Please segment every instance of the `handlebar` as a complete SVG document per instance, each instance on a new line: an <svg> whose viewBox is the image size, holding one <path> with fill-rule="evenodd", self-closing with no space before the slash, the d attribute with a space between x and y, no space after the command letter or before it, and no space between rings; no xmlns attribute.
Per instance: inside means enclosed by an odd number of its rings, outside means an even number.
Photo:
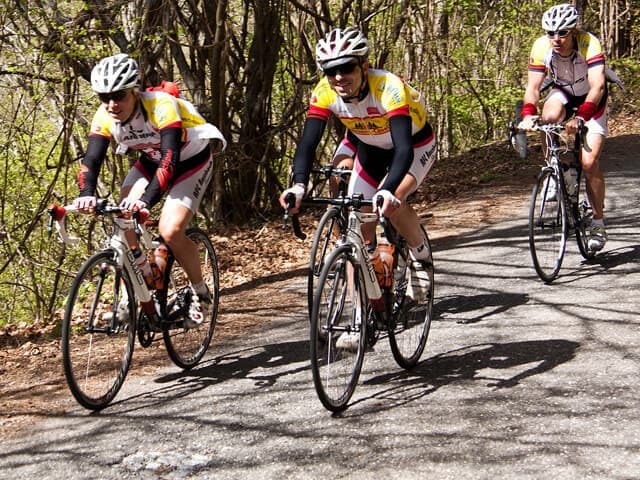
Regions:
<svg viewBox="0 0 640 480"><path fill-rule="evenodd" d="M286 229L288 218L289 220L289 210L295 207L296 201L295 193L290 193L285 197L285 201L288 207L285 210L283 221L283 229ZM298 214L291 215L291 221L294 233L298 239L305 240L307 235L302 231L300 222Z"/></svg>
<svg viewBox="0 0 640 480"><path fill-rule="evenodd" d="M312 168L311 172L317 174L323 175L327 178L332 177L341 177L343 178L348 176L352 173L351 169L339 167L334 167L331 163L325 166Z"/></svg>
<svg viewBox="0 0 640 480"><path fill-rule="evenodd" d="M48 231L49 236L51 236L54 223L59 236L64 243L76 244L80 238L70 236L67 234L64 222L65 216L69 213L79 212L78 208L72 204L63 206L52 204L48 210L49 214ZM125 212L120 206L109 203L107 199L97 199L94 214L97 215L121 215ZM133 212L132 218L134 223L134 228L138 234L140 228L140 224L146 222L150 212L146 211Z"/></svg>

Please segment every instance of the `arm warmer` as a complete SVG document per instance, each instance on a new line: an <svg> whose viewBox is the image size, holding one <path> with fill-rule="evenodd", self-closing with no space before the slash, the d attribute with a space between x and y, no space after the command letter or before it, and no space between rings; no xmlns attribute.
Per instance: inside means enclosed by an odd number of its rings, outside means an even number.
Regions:
<svg viewBox="0 0 640 480"><path fill-rule="evenodd" d="M101 167L105 157L110 142L107 138L97 135L90 135L88 139L88 146L84 157L80 164L78 175L78 183L80 192L78 196L94 196L96 192L97 182Z"/></svg>
<svg viewBox="0 0 640 480"><path fill-rule="evenodd" d="M395 191L400 184L410 168L414 158L412 137L411 134L411 117L404 115L398 115L390 118L389 122L394 148L394 153L391 165L387 176L379 190L387 190L395 194Z"/></svg>
<svg viewBox="0 0 640 480"><path fill-rule="evenodd" d="M162 130L160 134L161 136L161 162L140 200L144 201L150 208L160 201L162 196L169 188L174 177L175 168L180 159L180 153L182 129L178 127L170 127Z"/></svg>
<svg viewBox="0 0 640 480"><path fill-rule="evenodd" d="M326 126L326 121L315 118L306 118L304 126L302 136L295 153L293 163L293 183L301 183L307 185L315 156L316 149L320 142Z"/></svg>

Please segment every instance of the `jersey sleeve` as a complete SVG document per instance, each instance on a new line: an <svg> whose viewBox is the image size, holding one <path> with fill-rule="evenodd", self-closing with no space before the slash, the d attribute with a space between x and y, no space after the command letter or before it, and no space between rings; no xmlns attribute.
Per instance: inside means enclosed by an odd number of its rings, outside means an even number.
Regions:
<svg viewBox="0 0 640 480"><path fill-rule="evenodd" d="M529 64L528 68L530 72L546 73L547 68L546 61L550 46L549 40L546 36L542 36L535 41L532 47L529 58Z"/></svg>
<svg viewBox="0 0 640 480"><path fill-rule="evenodd" d="M387 112L387 117L390 118L397 115L403 115L410 116L409 98L407 96L407 89L402 79L394 75L389 74L384 77L384 81L376 85L372 85L372 88L380 90L380 97L382 104Z"/></svg>
<svg viewBox="0 0 640 480"><path fill-rule="evenodd" d="M586 32L578 37L579 47L586 60L588 68L605 64L605 57L601 43L597 37L589 33Z"/></svg>
<svg viewBox="0 0 640 480"><path fill-rule="evenodd" d="M107 139L111 139L111 131L113 124L113 119L109 115L104 106L105 105L101 105L95 113L91 123L89 135L92 136L98 136L103 137Z"/></svg>
<svg viewBox="0 0 640 480"><path fill-rule="evenodd" d="M327 122L331 115L331 111L330 107L335 100L335 93L331 88L325 76L313 90L307 115L308 118L314 118Z"/></svg>

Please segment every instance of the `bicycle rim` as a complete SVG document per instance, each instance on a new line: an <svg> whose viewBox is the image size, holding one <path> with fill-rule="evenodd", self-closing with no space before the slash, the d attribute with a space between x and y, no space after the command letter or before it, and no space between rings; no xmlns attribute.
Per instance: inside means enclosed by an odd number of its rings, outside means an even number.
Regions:
<svg viewBox="0 0 640 480"><path fill-rule="evenodd" d="M406 369L414 367L418 362L425 348L430 328L433 310L434 294L434 271L432 254L430 254L428 265L425 269L429 280L424 299L418 303L409 300L405 295L411 272L410 259L408 255L408 248L398 252L398 261L395 273L395 298L394 313L395 323L389 331L390 346L395 360L402 367Z"/></svg>
<svg viewBox="0 0 640 480"><path fill-rule="evenodd" d="M319 222L315 233L310 252L310 261L309 265L307 290L308 298L308 309L309 315L311 318L315 288L326 257L331 251L336 240L337 240L342 229L340 220L341 210L337 207L331 207L325 211Z"/></svg>
<svg viewBox="0 0 640 480"><path fill-rule="evenodd" d="M216 323L219 300L219 272L214 248L205 232L197 228L192 228L187 231L187 236L196 244L200 262L203 278L206 283L212 298L212 303L209 311L205 313L202 323L195 327L186 326L184 320L188 314L188 309L190 293L190 283L188 277L177 261L172 256L168 262L165 274L165 285L167 285L167 301L165 309L167 318L171 321L163 332L163 337L168 354L172 361L178 366L184 369L189 369L195 366L205 354L212 339Z"/></svg>
<svg viewBox="0 0 640 480"><path fill-rule="evenodd" d="M123 383L131 362L135 341L135 298L128 276L113 259L113 252L103 251L89 258L80 269L69 292L62 328L61 350L66 380L73 395L79 403L87 409L100 410L109 404L117 394Z"/></svg>
<svg viewBox="0 0 640 480"><path fill-rule="evenodd" d="M310 329L310 356L314 385L319 398L326 409L335 412L345 409L355 389L361 370L365 351L367 299L360 271L354 263L349 245L334 250L327 259L319 278L314 301ZM345 342L346 337L340 337L352 333L353 342Z"/></svg>
<svg viewBox="0 0 640 480"><path fill-rule="evenodd" d="M565 252L568 226L566 220L566 205L558 183L557 192L553 201L547 199L550 181L558 181L553 170L545 169L539 176L532 193L529 215L529 239L530 251L534 267L537 273L542 280L548 283L555 279L560 269Z"/></svg>

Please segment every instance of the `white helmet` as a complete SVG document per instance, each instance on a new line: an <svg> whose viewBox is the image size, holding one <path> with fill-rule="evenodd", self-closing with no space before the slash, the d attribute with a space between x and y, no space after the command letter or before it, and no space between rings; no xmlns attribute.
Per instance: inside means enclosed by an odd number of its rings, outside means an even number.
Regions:
<svg viewBox="0 0 640 480"><path fill-rule="evenodd" d="M572 4L560 4L549 9L542 15L542 26L544 30L554 32L560 30L569 30L576 27L578 18L578 11Z"/></svg>
<svg viewBox="0 0 640 480"><path fill-rule="evenodd" d="M122 53L102 59L93 69L91 75L91 82L93 90L98 93L108 93L133 87L138 85L138 63L126 54Z"/></svg>
<svg viewBox="0 0 640 480"><path fill-rule="evenodd" d="M318 64L321 69L329 68L349 62L354 58L366 58L369 50L367 39L359 29L350 27L343 30L338 28L333 30L326 34L325 38L320 40L316 46L316 59Z"/></svg>

